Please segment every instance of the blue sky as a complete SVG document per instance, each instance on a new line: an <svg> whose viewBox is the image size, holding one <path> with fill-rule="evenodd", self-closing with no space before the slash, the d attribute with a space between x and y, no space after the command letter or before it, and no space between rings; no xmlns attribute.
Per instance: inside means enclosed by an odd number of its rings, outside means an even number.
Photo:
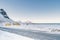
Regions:
<svg viewBox="0 0 60 40"><path fill-rule="evenodd" d="M60 0L0 0L0 8L3 8L7 13L10 18L16 21L21 21L19 20L24 21L28 21L28 20L33 22L46 23L59 23L60 21Z"/></svg>

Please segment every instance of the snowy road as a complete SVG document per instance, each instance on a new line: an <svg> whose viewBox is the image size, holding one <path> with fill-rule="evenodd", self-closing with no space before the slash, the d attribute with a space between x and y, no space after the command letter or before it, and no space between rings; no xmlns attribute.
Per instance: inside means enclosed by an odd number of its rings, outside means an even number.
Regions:
<svg viewBox="0 0 60 40"><path fill-rule="evenodd" d="M37 33L37 31L29 30L20 29L16 29L8 28L0 27L0 30L5 31L12 33L13 33L24 36L37 40L60 40L60 35L58 34L51 34L38 31Z"/></svg>

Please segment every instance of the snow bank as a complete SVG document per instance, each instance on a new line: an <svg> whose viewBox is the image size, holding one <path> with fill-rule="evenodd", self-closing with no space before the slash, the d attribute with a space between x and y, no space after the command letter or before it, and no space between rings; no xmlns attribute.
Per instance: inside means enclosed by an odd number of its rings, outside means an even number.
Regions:
<svg viewBox="0 0 60 40"><path fill-rule="evenodd" d="M35 40L27 37L21 36L16 34L10 33L3 31L0 30L0 40Z"/></svg>

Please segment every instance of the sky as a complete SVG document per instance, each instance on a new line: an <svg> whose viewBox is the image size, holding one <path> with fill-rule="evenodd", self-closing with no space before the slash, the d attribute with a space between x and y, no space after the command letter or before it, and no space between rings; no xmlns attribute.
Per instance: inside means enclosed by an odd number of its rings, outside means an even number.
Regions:
<svg viewBox="0 0 60 40"><path fill-rule="evenodd" d="M15 21L22 21L22 22L26 21L30 21L36 23L60 23L60 0L0 0L0 8L4 9L7 13L10 18Z"/></svg>

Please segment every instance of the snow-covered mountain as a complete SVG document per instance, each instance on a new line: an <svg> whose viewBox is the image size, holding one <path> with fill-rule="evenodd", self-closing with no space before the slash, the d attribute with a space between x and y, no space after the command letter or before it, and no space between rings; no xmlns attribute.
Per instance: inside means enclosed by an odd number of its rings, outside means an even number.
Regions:
<svg viewBox="0 0 60 40"><path fill-rule="evenodd" d="M4 9L0 9L0 22L13 22L13 20L8 17L6 11L5 13Z"/></svg>
<svg viewBox="0 0 60 40"><path fill-rule="evenodd" d="M0 9L0 27L1 25L6 26L17 25L21 25L17 22L16 22L9 18L7 14L4 10L5 9Z"/></svg>

